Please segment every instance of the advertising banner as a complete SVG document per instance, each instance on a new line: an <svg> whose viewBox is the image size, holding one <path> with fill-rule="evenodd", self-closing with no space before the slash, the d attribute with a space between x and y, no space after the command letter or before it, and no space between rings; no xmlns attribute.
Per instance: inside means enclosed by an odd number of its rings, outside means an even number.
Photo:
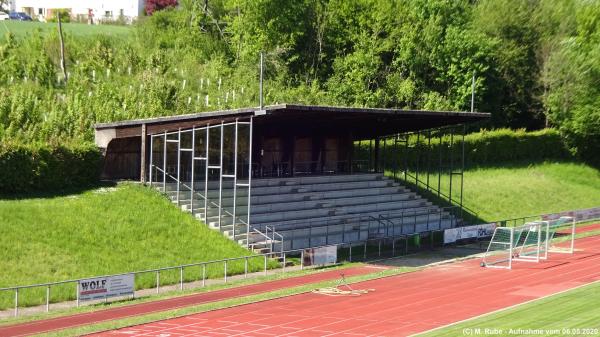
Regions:
<svg viewBox="0 0 600 337"><path fill-rule="evenodd" d="M125 274L116 276L104 277L80 280L78 286L79 300L84 301L89 300L102 299L110 297L119 296L132 295L134 292L134 274Z"/></svg>
<svg viewBox="0 0 600 337"><path fill-rule="evenodd" d="M496 228L496 223L491 223L479 225L469 226L446 229L444 232L444 244L453 243L460 240L467 239L476 239L491 236Z"/></svg>
<svg viewBox="0 0 600 337"><path fill-rule="evenodd" d="M337 261L337 246L327 246L325 247L313 248L309 248L304 250L303 258L303 262L304 266L318 265L335 264Z"/></svg>

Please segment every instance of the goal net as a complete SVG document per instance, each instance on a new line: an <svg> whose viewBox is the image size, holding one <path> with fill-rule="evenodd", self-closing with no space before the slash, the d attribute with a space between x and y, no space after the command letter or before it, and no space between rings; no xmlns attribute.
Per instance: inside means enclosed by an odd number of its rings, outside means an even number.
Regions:
<svg viewBox="0 0 600 337"><path fill-rule="evenodd" d="M511 269L513 252L515 247L514 243L520 240L521 231L517 230L513 227L497 227L494 231L486 252L484 255L481 266L492 268L500 268Z"/></svg>
<svg viewBox="0 0 600 337"><path fill-rule="evenodd" d="M549 238L548 235L548 222L542 221L538 222L531 222L526 224L520 228L520 235L519 239L515 244L515 249L512 257L513 261L532 262L539 262L540 260L547 259L547 242Z"/></svg>
<svg viewBox="0 0 600 337"><path fill-rule="evenodd" d="M563 253L572 254L575 250L575 218L566 216L564 216L554 220L548 221L549 225L548 227L549 235L548 245L547 248L549 252L556 253Z"/></svg>
<svg viewBox="0 0 600 337"><path fill-rule="evenodd" d="M531 222L519 227L497 227L494 232L487 250L484 254L481 264L482 267L511 269L514 261L527 262L537 262L548 259L548 253L574 253L575 223L573 217L562 217L556 220Z"/></svg>

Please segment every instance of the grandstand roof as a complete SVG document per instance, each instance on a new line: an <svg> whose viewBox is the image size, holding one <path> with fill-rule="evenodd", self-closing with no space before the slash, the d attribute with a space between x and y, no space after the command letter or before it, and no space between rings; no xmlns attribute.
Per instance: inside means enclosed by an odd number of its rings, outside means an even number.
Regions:
<svg viewBox="0 0 600 337"><path fill-rule="evenodd" d="M474 112L415 110L371 108L344 107L288 104L265 106L262 110L258 108L247 108L197 113L173 116L131 120L109 123L102 123L94 125L97 131L104 131L113 129L115 138L140 136L142 131L142 125L146 126L148 134L152 134L203 125L218 123L224 120L244 119L253 116L255 125L267 128L276 128L282 130L318 130L341 130L350 131L357 138L365 138L473 122L479 121L490 117L490 113Z"/></svg>

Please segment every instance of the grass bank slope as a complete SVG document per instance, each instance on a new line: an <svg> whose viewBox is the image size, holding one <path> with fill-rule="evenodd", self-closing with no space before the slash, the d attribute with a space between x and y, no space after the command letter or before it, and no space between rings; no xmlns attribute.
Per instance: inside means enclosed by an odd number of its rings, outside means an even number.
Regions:
<svg viewBox="0 0 600 337"><path fill-rule="evenodd" d="M166 198L148 188L133 184L121 184L114 188L93 189L82 193L56 197L0 200L0 287L29 284L163 267L195 262L249 255L248 251L217 232L210 229L180 210ZM57 289L52 296L54 300L74 296L74 291ZM136 281L138 287L153 286L154 276L149 274L147 280L141 277ZM174 272L170 277L167 272L161 276L161 284L171 278L176 282L179 274ZM208 276L222 274L223 267L214 265L215 270L208 270ZM243 271L243 265L232 265L229 272ZM259 259L251 265L252 270L261 266ZM190 275L197 278L199 270Z"/></svg>
<svg viewBox="0 0 600 337"><path fill-rule="evenodd" d="M576 163L541 163L532 165L507 165L490 168L474 168L465 171L464 179L464 202L466 206L476 211L479 217L487 221L491 221L523 216L600 206L600 171L584 164Z"/></svg>

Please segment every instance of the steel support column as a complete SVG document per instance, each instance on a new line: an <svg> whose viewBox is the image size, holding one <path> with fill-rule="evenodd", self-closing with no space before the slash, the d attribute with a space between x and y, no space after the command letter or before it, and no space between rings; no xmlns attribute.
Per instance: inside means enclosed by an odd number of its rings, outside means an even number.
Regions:
<svg viewBox="0 0 600 337"><path fill-rule="evenodd" d="M206 223L208 219L208 181L209 173L210 155L209 150L210 152L209 144L210 128L210 124L207 124L206 129L206 156L205 177L205 186L204 215L204 219Z"/></svg>
<svg viewBox="0 0 600 337"><path fill-rule="evenodd" d="M163 193L166 193L166 175L167 167L166 169L167 161L167 133L168 132L164 131L164 135L163 154Z"/></svg>
<svg viewBox="0 0 600 337"><path fill-rule="evenodd" d="M149 181L150 187L152 187L153 179L153 151L154 135L151 135L150 140L150 154L149 173Z"/></svg>
<svg viewBox="0 0 600 337"><path fill-rule="evenodd" d="M248 165L249 163L248 176L248 198L247 221L247 232L246 238L247 236L246 246L248 249L249 245L249 237L251 221L251 190L252 170L253 140L253 117L250 117L249 132L249 160Z"/></svg>

